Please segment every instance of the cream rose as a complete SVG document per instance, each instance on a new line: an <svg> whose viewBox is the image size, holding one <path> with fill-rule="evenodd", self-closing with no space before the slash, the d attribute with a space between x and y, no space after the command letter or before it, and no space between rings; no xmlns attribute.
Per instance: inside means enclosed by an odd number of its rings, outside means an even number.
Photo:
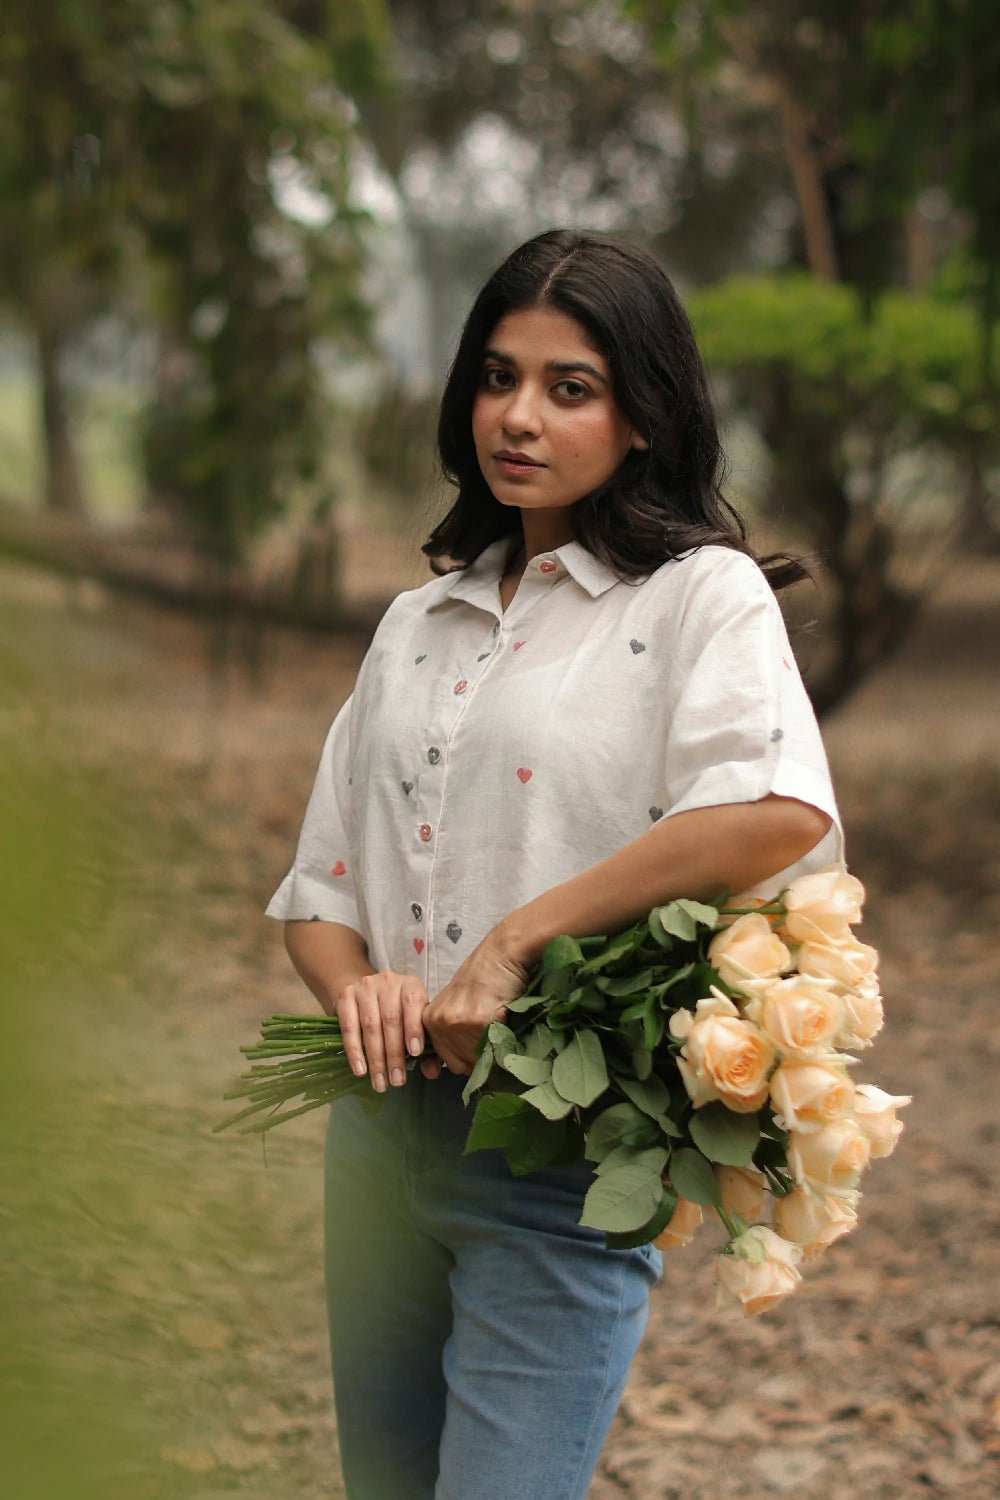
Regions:
<svg viewBox="0 0 1000 1500"><path fill-rule="evenodd" d="M833 1044L838 1048L856 1048L869 1046L884 1024L883 1002L875 975L870 975L854 988L843 994L843 1021Z"/></svg>
<svg viewBox="0 0 1000 1500"><path fill-rule="evenodd" d="M837 1239L856 1228L857 1216L854 1204L850 1199L818 1195L804 1188L796 1188L790 1193L779 1198L774 1206L774 1223L777 1230L783 1237L801 1246L804 1260L818 1255Z"/></svg>
<svg viewBox="0 0 1000 1500"><path fill-rule="evenodd" d="M771 1101L782 1128L803 1133L816 1132L832 1121L847 1117L852 1113L856 1088L838 1063L815 1060L808 1062L783 1062L770 1078Z"/></svg>
<svg viewBox="0 0 1000 1500"><path fill-rule="evenodd" d="M802 943L797 955L796 963L800 974L812 977L829 978L851 988L876 973L879 956L875 948L857 941L852 937L838 941L809 940Z"/></svg>
<svg viewBox="0 0 1000 1500"><path fill-rule="evenodd" d="M727 1214L739 1216L744 1222L751 1222L759 1216L763 1205L764 1178L762 1173L751 1168L741 1168L724 1165L715 1165L714 1172L721 1194L722 1208Z"/></svg>
<svg viewBox="0 0 1000 1500"><path fill-rule="evenodd" d="M787 1150L788 1165L799 1187L808 1185L824 1194L841 1196L854 1190L870 1156L870 1145L865 1133L856 1120L845 1118L831 1121L815 1132L790 1132Z"/></svg>
<svg viewBox="0 0 1000 1500"><path fill-rule="evenodd" d="M902 1122L897 1119L895 1110L911 1102L911 1096L893 1096L873 1085L859 1085L856 1089L856 1099L854 1109L855 1118L868 1139L871 1157L876 1158L887 1156L891 1154L904 1127Z"/></svg>
<svg viewBox="0 0 1000 1500"><path fill-rule="evenodd" d="M752 1112L761 1107L768 1095L768 1077L776 1059L772 1044L759 1028L741 1018L733 1003L713 987L711 997L699 1000L694 1015L686 1010L676 1011L669 1022L671 1033L686 1043L676 1062L695 1109L719 1099L736 1112Z"/></svg>
<svg viewBox="0 0 1000 1500"><path fill-rule="evenodd" d="M774 978L792 965L790 952L772 930L766 917L752 913L739 916L733 924L713 938L708 949L708 961L719 973L723 981L733 989L752 993L762 979Z"/></svg>
<svg viewBox="0 0 1000 1500"><path fill-rule="evenodd" d="M653 1244L662 1250L682 1248L688 1244L703 1221L702 1207L679 1196L673 1215L667 1225L654 1240Z"/></svg>
<svg viewBox="0 0 1000 1500"><path fill-rule="evenodd" d="M744 1316L750 1318L763 1313L794 1291L801 1278L797 1263L802 1254L800 1247L784 1239L765 1226L753 1226L731 1243L730 1252L718 1256L716 1262L717 1308L732 1306L738 1301L743 1304Z"/></svg>
<svg viewBox="0 0 1000 1500"><path fill-rule="evenodd" d="M832 867L823 871L799 877L791 882L783 897L787 912L779 934L797 942L849 938L849 925L860 921L865 892L861 882L840 867Z"/></svg>
<svg viewBox="0 0 1000 1500"><path fill-rule="evenodd" d="M806 1057L818 1055L831 1049L843 1022L844 1009L843 1002L828 986L802 975L796 975L777 981L764 990L756 1004L753 1016L783 1055Z"/></svg>

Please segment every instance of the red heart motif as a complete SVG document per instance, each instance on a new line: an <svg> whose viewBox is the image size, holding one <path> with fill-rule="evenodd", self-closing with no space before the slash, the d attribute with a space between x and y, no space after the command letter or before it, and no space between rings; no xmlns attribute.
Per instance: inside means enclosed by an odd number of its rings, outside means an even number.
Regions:
<svg viewBox="0 0 1000 1500"><path fill-rule="evenodd" d="M539 565L539 571L543 573L550 573L556 571L557 567L557 563L551 560L543 560Z"/></svg>
<svg viewBox="0 0 1000 1500"><path fill-rule="evenodd" d="M531 769L521 767L517 769L516 774L522 783L527 783L531 778L533 773Z"/></svg>
<svg viewBox="0 0 1000 1500"><path fill-rule="evenodd" d="M792 669L789 662L786 658L782 657L782 664L787 670L791 671Z"/></svg>
<svg viewBox="0 0 1000 1500"><path fill-rule="evenodd" d="M424 946L424 940L420 938L413 938L413 946L418 954L422 953Z"/></svg>
<svg viewBox="0 0 1000 1500"><path fill-rule="evenodd" d="M331 868L330 874L335 877L341 876L346 873L346 866L342 860L338 860Z"/></svg>
<svg viewBox="0 0 1000 1500"><path fill-rule="evenodd" d="M516 651L522 647L527 641L521 640L513 643L512 649Z"/></svg>

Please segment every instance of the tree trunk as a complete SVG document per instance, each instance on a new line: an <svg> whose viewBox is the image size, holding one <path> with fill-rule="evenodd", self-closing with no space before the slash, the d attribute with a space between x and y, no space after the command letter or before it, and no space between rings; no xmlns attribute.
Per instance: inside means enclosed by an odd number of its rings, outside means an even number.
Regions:
<svg viewBox="0 0 1000 1500"><path fill-rule="evenodd" d="M67 395L61 373L61 340L51 327L40 324L37 330L43 425L46 459L45 499L48 510L81 514L86 510L84 489L71 430Z"/></svg>
<svg viewBox="0 0 1000 1500"><path fill-rule="evenodd" d="M822 168L815 149L806 115L783 82L776 80L776 101L782 124L785 150L801 212L807 261L810 271L818 277L832 281L839 280L839 266L826 194L824 189Z"/></svg>

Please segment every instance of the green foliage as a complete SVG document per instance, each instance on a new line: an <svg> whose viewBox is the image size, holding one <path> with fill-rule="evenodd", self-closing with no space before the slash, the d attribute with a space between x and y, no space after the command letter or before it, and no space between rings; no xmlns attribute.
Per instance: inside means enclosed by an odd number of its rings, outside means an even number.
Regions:
<svg viewBox="0 0 1000 1500"><path fill-rule="evenodd" d="M270 0L214 0L211 5L115 0L98 7L58 0L10 14L0 44L0 261L6 297L25 324L56 345L66 342L99 306L131 302L135 317L156 316L161 342L156 398L145 426L144 453L149 483L193 521L215 551L231 556L269 515L305 494L315 510L326 502L320 464L326 417L315 353L318 339L362 340L367 320L359 286L362 217L348 204L349 154L356 130L345 89L376 86L387 23L377 0L292 8Z"/></svg>

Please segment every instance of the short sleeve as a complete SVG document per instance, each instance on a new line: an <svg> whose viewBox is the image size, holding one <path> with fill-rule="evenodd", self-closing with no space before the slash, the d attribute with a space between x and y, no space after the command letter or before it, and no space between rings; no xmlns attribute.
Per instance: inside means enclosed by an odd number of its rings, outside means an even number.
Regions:
<svg viewBox="0 0 1000 1500"><path fill-rule="evenodd" d="M670 815L698 807L759 800L770 794L798 799L830 815L834 825L823 841L823 851L831 860L843 857L840 821L820 731L792 652L778 602L758 567L737 552L722 560L716 552L712 566L701 575L688 600L672 673L665 771Z"/></svg>
<svg viewBox="0 0 1000 1500"><path fill-rule="evenodd" d="M362 933L355 883L355 853L351 834L350 795L350 730L352 701L350 697L337 714L327 736L299 837L294 863L266 908L266 915L279 920L321 920L343 924Z"/></svg>

